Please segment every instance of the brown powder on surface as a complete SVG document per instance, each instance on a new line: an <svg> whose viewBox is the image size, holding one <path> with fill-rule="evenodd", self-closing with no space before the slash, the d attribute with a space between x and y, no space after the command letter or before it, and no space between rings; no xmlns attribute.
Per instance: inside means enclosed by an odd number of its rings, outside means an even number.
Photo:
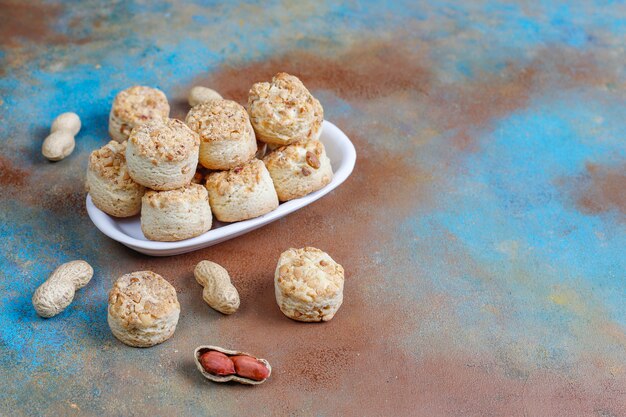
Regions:
<svg viewBox="0 0 626 417"><path fill-rule="evenodd" d="M40 196L41 198L39 204L44 209L49 210L55 213L72 214L76 215L77 209L86 216L86 205L85 207L86 192L84 188L84 183L67 184L65 183L53 186L44 194Z"/></svg>
<svg viewBox="0 0 626 417"><path fill-rule="evenodd" d="M626 405L618 389L623 379L607 380L606 373L571 378L545 370L531 371L526 379L511 377L489 357L466 357L461 346L453 345L444 352L435 352L431 341L418 338L419 325L431 323L433 315L448 324L441 330L454 345L454 324L445 318L450 314L449 300L431 288L421 288L422 297L402 294L397 270L408 265L393 265L410 256L397 246L397 229L405 217L432 206L440 181L449 174L459 153L477 150L475 128L481 128L494 119L526 105L533 92L548 85L540 75L553 58L546 53L527 65L510 66L500 74L485 74L463 84L442 84L435 79L427 61L417 54L398 51L393 44L362 43L334 59L295 51L263 62L225 68L195 81L219 90L224 96L244 103L252 82L267 80L279 69L300 76L310 89L328 89L347 99L355 109L387 95L412 93L402 106L406 109L417 103L424 111L418 117L437 132L451 131L455 147L433 173L415 163L417 151L393 153L375 145L365 118L353 122L334 118L356 145L358 158L353 176L327 197L274 223L230 241L189 254L168 258L155 258L139 255L117 244L102 259L121 261L109 267L124 272L149 269L161 274L176 287L181 303L181 318L175 336L159 349L177 349L179 357L189 357L199 344L214 344L248 352L268 359L274 368L271 380L259 387L206 385L191 361L168 361L169 353L159 362L170 371L184 374L182 391L214 390L225 398L245 397L245 401L233 403L245 414L253 403L255 410L270 410L279 415L329 414L354 415L356 408L369 415L443 415L466 414L525 415L547 414L582 415L601 409L618 416ZM281 251L308 244L326 251L346 269L345 302L332 321L320 324L299 323L286 318L275 305L273 275ZM192 273L195 264L205 258L226 266L243 301L238 313L226 317L207 307ZM582 63L563 69L554 85L596 82L599 69ZM68 186L48 196L49 204L69 196L67 207L85 207L81 192ZM179 99L173 107L173 115L184 118L187 103ZM457 259L459 270L466 270L468 260L452 253L449 259ZM415 285L428 286L417 271L409 278ZM584 54L569 56L572 65L585 59ZM397 249L401 253L381 262L379 258ZM148 368L132 376L134 380L152 371ZM381 119L394 114L393 110L379 113ZM612 197L611 204L623 204ZM312 391L317 401L311 405Z"/></svg>
<svg viewBox="0 0 626 417"><path fill-rule="evenodd" d="M431 179L420 175L419 169L410 164L410 154L406 159L381 151L376 151L354 132L348 132L360 152L353 176L329 196L266 227L214 247L174 258L150 260L151 268L171 281L181 295L181 303L188 316L177 333L176 343L187 348L204 343L213 343L244 350L268 359L274 368L271 380L266 385L274 394L259 391L247 394L262 402L278 396L285 398L293 397L293 389L302 392L333 390L342 385L351 374L361 372L359 362L368 363L384 349L397 357L402 354L398 348L383 346L401 335L396 318L407 314L406 304L380 306L370 298L370 287L384 285L382 271L369 258L371 247L380 246L393 237L393 216L407 214L410 206L429 203L423 191ZM346 269L346 278L344 303L334 319L327 323L299 323L285 317L276 305L273 280L276 263L281 252L290 247L301 247L311 245L326 251ZM222 265L228 270L241 298L241 308L235 315L226 318L210 310L198 295L202 291L189 272L201 259L209 259ZM287 410L297 410L300 398L294 398L284 403ZM384 201L387 212L384 217L375 206L374 201ZM200 329L192 332L184 331L188 326ZM393 365L397 372L411 372L402 369Z"/></svg>
<svg viewBox="0 0 626 417"><path fill-rule="evenodd" d="M3 46L12 47L17 46L21 41L25 40L37 42L45 40L48 43L64 43L68 41L67 37L54 31L52 27L54 23L63 10L62 6L58 4L46 4L37 2L23 1L0 0L0 15L2 15L2 24L0 24L0 42Z"/></svg>
<svg viewBox="0 0 626 417"><path fill-rule="evenodd" d="M369 126L327 114L328 118L338 124L354 142L359 156L353 175L341 187L319 201L261 229L211 248L159 263L176 277L178 268L190 269L201 259L214 260L227 268L241 294L241 310L227 320L208 310L198 297L189 296L193 311L188 315L201 324L211 320L213 324L193 333L178 333L180 347L208 342L240 348L268 359L274 368L271 379L260 389L252 391L232 386L236 396L242 394L259 407L283 414L331 413L354 416L355 404L370 415L412 415L418 410L429 416L488 412L505 415L523 415L526 410L557 410L564 398L568 401L567 412L586 412L619 397L613 392L601 392L546 372L531 373L534 387L528 390L524 380L512 378L500 367L470 367L468 363L489 363L493 360L461 357L458 346L451 346L449 352L438 356L426 339L421 346L410 348L400 344L413 339L423 320L452 314L444 296L427 287L416 270L415 285L423 285L421 293L430 295L417 299L387 285L398 281L392 266L375 258L394 248L398 224L406 216L432 206L433 192L454 168L458 153L478 150L476 129L484 128L490 121L527 105L533 93L548 86L594 83L597 66L580 63L582 70L571 71L585 56L567 52L568 65L555 80L538 75L554 65L550 53L541 54L531 63L521 66L510 65L499 74L482 74L465 83L445 84L436 80L426 58L396 50L391 44L362 43L334 59L301 52L292 52L260 62L222 67L215 73L200 77L190 85L206 85L219 91L223 96L245 104L248 90L254 82L268 80L279 70L298 75L311 90L329 90L348 101L356 109L375 105L377 99L398 94L409 109L420 108L419 118L438 140L448 130L453 148L442 156L443 162L431 172L416 164L414 151L393 153L375 145ZM327 251L347 271L343 305L331 322L318 324L298 323L283 316L275 303L273 277L277 259L284 249L308 245ZM441 330L454 339L455 323ZM320 401L312 406L308 401L313 391ZM183 101L178 112L187 112ZM615 402L610 411L622 406ZM416 101L407 100L407 91ZM393 113L390 109L381 119Z"/></svg>
<svg viewBox="0 0 626 417"><path fill-rule="evenodd" d="M488 74L481 75L469 83L442 87L428 96L426 106L438 130L455 132L451 137L452 145L464 152L472 152L479 149L475 141L481 136L472 130L483 128L491 121L516 110L525 107L533 90L537 87L536 78L537 70L531 66L519 68L510 65L499 77Z"/></svg>
<svg viewBox="0 0 626 417"><path fill-rule="evenodd" d="M0 155L0 185L7 186L21 186L25 184L28 172L13 165L13 162L8 158Z"/></svg>
<svg viewBox="0 0 626 417"><path fill-rule="evenodd" d="M586 53L568 49L555 51L549 48L539 52L531 62L523 65L510 63L499 73L479 73L472 79L457 83L444 83L436 79L433 64L427 54L419 50L405 52L393 42L371 41L359 43L333 57L320 56L309 52L293 51L265 60L241 64L225 65L212 74L200 76L184 90L184 94L194 85L204 85L215 89L225 97L246 104L249 88L257 81L268 81L280 70L298 76L311 91L328 90L349 101L356 110L372 104L375 99L393 96L400 97L405 112L413 107L418 123L439 134L447 132L451 145L461 152L474 152L478 150L478 132L493 120L526 106L534 92L543 92L548 88L562 89L582 85L599 85L614 79L615 75L606 66L600 67ZM189 108L183 103L179 108L173 105L173 112L182 118ZM393 112L386 109L379 121L393 120ZM336 121L337 117L326 111L326 118Z"/></svg>
<svg viewBox="0 0 626 417"><path fill-rule="evenodd" d="M548 60L555 65L555 73L560 75L560 79L566 85L572 86L579 85L604 85L611 82L615 79L615 75L610 70L612 57L604 57L599 59L596 55L588 51L561 49L550 49L541 55L542 59Z"/></svg>
<svg viewBox="0 0 626 417"><path fill-rule="evenodd" d="M455 128L461 126L481 126L487 121L519 108L525 105L535 84L536 69L532 67L523 67L519 68L511 65L497 77L490 74L483 74L470 83L451 87L446 93L441 95L441 99L435 98L433 103L439 107L449 109L446 128Z"/></svg>
<svg viewBox="0 0 626 417"><path fill-rule="evenodd" d="M329 58L302 51L295 51L266 60L249 63L244 65L224 66L215 73L196 79L193 85L206 85L217 90L225 97L246 104L249 89L255 82L268 81L279 71L285 72L298 76L309 89L330 89L341 96L350 99L369 99L390 94L397 91L413 90L424 91L431 77L430 73L419 62L419 54L414 51L410 53L397 46L393 47L384 42L362 44L335 58Z"/></svg>
<svg viewBox="0 0 626 417"><path fill-rule="evenodd" d="M580 210L586 213L596 214L612 210L617 210L623 214L626 214L626 164L620 166L612 167L588 163L586 166L586 172L577 191L576 202Z"/></svg>

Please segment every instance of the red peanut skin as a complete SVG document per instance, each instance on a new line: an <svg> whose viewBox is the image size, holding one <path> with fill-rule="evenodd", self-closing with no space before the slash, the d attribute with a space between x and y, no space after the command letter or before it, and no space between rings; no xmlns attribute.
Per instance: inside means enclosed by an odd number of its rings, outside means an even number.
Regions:
<svg viewBox="0 0 626 417"><path fill-rule="evenodd" d="M200 355L200 362L205 371L211 374L219 376L225 376L235 374L235 369L233 361L226 355L220 352L214 351L209 351Z"/></svg>
<svg viewBox="0 0 626 417"><path fill-rule="evenodd" d="M239 355L241 356L231 356L230 358L234 364L235 369L237 375L256 381L261 381L265 379L269 376L269 371L267 367L261 362L254 358L249 356Z"/></svg>

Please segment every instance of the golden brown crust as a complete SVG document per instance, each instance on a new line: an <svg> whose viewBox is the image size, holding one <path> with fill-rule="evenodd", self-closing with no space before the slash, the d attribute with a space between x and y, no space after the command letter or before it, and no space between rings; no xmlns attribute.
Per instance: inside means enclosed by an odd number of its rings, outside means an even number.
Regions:
<svg viewBox="0 0 626 417"><path fill-rule="evenodd" d="M131 133L128 140L132 142L138 155L151 158L155 161L181 161L187 158L199 145L199 136L183 122L176 119L165 119L163 120L154 120L147 123L134 129Z"/></svg>
<svg viewBox="0 0 626 417"><path fill-rule="evenodd" d="M158 89L145 86L133 86L118 93L114 100L112 108L112 115L130 126L129 130L138 125L143 124L151 120L166 118L169 116L170 108L166 97L164 93Z"/></svg>
<svg viewBox="0 0 626 417"><path fill-rule="evenodd" d="M190 184L178 189L163 191L148 191L142 200L141 211L141 229L146 238L157 241L177 241L197 236L209 230L212 224L212 216L208 192L202 185Z"/></svg>
<svg viewBox="0 0 626 417"><path fill-rule="evenodd" d="M322 188L331 182L333 175L331 163L325 152L323 144L316 140L305 142L299 142L279 148L267 155L263 160L266 165L271 176L280 201L287 201L295 198L299 198Z"/></svg>
<svg viewBox="0 0 626 417"><path fill-rule="evenodd" d="M208 199L206 188L201 185L193 183L177 189L164 191L158 191L150 190L145 193L143 197L146 203L156 208L157 207L162 208L168 205L177 205L182 202L191 202Z"/></svg>
<svg viewBox="0 0 626 417"><path fill-rule="evenodd" d="M243 186L247 186L252 190L256 184L260 183L262 174L265 168L262 161L256 159L243 165L227 171L219 171L210 173L207 177L206 184L207 188L214 189L221 195L226 195Z"/></svg>
<svg viewBox="0 0 626 417"><path fill-rule="evenodd" d="M292 248L282 253L279 262L276 280L279 287L285 296L305 302L318 302L327 298L335 297L339 293L343 291L344 271L343 267L334 261L328 254L321 250L313 247L306 247L301 249Z"/></svg>
<svg viewBox="0 0 626 417"><path fill-rule="evenodd" d="M268 154L263 160L268 169L277 168L285 169L289 168L302 175L303 168L312 169L319 169L320 165L320 159L324 153L324 147L322 143L318 141L310 141L306 142L298 142L291 145L281 147Z"/></svg>
<svg viewBox="0 0 626 417"><path fill-rule="evenodd" d="M270 175L262 161L255 159L245 164L224 172L214 172L208 175L206 186L209 196L209 202L214 215L219 221L230 222L245 220L263 215L277 208L279 201Z"/></svg>
<svg viewBox="0 0 626 417"><path fill-rule="evenodd" d="M299 141L305 141L318 138L323 120L323 109L319 101L313 97L307 89L297 77L284 73L277 73L270 83L264 82L254 84L249 92L248 107L251 122L259 140L269 143L284 145Z"/></svg>
<svg viewBox="0 0 626 417"><path fill-rule="evenodd" d="M102 178L114 184L121 189L139 189L143 187L132 180L127 171L125 154L127 142L120 143L115 141L111 141L99 149L93 151L89 157L88 168Z"/></svg>
<svg viewBox="0 0 626 417"><path fill-rule="evenodd" d="M190 110L186 118L186 122L192 130L198 133L203 142L224 141L234 141L247 140L251 137L254 137L254 133L249 121L249 117L244 107L237 103L231 100L219 99L214 99L197 105Z"/></svg>
<svg viewBox="0 0 626 417"><path fill-rule="evenodd" d="M122 326L129 329L150 327L155 320L168 316L174 311L180 309L174 287L161 276L151 271L139 271L124 275L117 280L109 294L109 314L115 317Z"/></svg>

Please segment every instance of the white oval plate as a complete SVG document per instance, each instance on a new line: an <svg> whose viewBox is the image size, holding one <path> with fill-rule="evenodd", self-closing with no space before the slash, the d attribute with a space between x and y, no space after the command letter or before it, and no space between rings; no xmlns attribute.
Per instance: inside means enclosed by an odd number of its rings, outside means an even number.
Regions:
<svg viewBox="0 0 626 417"><path fill-rule="evenodd" d="M280 204L278 208L260 217L233 223L222 223L214 220L212 229L200 236L176 242L160 242L147 240L141 231L139 215L129 218L115 218L99 210L92 202L91 197L87 195L86 203L88 215L94 224L102 233L136 251L153 256L170 256L193 251L225 241L251 231L283 217L319 199L337 187L347 179L353 170L356 160L356 151L350 140L340 129L330 122L324 121L320 140L325 146L326 152L331 162L334 173L332 181L325 187L304 197Z"/></svg>

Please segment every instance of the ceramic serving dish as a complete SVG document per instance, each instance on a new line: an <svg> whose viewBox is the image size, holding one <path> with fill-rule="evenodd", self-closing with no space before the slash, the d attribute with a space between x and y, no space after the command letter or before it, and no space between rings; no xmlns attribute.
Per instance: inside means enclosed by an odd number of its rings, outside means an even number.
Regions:
<svg viewBox="0 0 626 417"><path fill-rule="evenodd" d="M129 218L116 218L108 215L94 206L89 195L87 195L86 203L88 215L94 224L102 233L136 251L153 256L170 256L193 251L225 241L241 235L268 224L312 203L335 189L347 179L353 170L356 160L356 151L350 140L340 129L330 122L324 121L323 127L320 139L325 146L326 152L331 161L334 173L331 183L319 190L301 198L282 203L275 210L260 217L233 223L222 223L215 220L212 229L205 233L196 237L176 242L159 242L147 240L141 231L139 215Z"/></svg>

